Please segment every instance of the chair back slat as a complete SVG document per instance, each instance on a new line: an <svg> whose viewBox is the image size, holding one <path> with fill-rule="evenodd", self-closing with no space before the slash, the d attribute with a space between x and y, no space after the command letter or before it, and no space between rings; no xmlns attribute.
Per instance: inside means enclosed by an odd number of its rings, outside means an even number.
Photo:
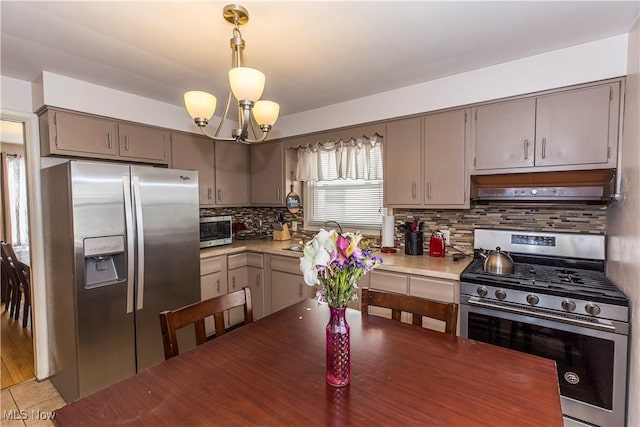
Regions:
<svg viewBox="0 0 640 427"><path fill-rule="evenodd" d="M373 306L392 309L392 319L399 321L401 312L409 312L412 316L412 324L422 326L422 318L425 317L431 318L445 322L445 333L450 334L455 336L457 327L458 304L454 303L446 303L419 297L373 290L368 288L362 289L361 306L362 315L368 315L368 307Z"/></svg>
<svg viewBox="0 0 640 427"><path fill-rule="evenodd" d="M245 287L238 291L212 298L170 311L164 311L159 314L164 343L165 359L177 356L179 351L176 331L193 323L196 336L196 344L200 345L207 341L204 319L213 315L215 326L215 337L225 334L224 312L233 308L243 306L245 315L244 320L240 325L244 325L253 322L253 314L250 287Z"/></svg>

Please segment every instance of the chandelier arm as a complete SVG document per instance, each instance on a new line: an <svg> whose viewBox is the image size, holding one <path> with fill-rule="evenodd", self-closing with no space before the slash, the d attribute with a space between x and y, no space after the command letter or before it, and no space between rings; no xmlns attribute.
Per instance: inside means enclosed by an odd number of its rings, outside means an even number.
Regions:
<svg viewBox="0 0 640 427"><path fill-rule="evenodd" d="M241 129L240 134L236 136L242 140L246 140L248 135L248 128L251 117L251 110L253 106L253 102L244 100L239 102L240 111Z"/></svg>
<svg viewBox="0 0 640 427"><path fill-rule="evenodd" d="M205 127L200 127L201 133L205 136L213 140L218 141L225 141L234 142L237 140L234 138L221 138L214 135L209 134L205 129Z"/></svg>
<svg viewBox="0 0 640 427"><path fill-rule="evenodd" d="M227 118L230 105L232 97L233 96L231 90L229 90L227 101L223 115L215 133L215 137L217 138L222 128L224 122Z"/></svg>

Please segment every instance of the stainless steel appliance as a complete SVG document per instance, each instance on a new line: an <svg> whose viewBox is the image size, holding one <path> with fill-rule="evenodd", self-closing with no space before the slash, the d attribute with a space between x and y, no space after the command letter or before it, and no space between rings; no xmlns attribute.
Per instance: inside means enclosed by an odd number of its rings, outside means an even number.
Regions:
<svg viewBox="0 0 640 427"><path fill-rule="evenodd" d="M232 216L216 216L212 217L200 217L200 248L204 248L233 243L232 242Z"/></svg>
<svg viewBox="0 0 640 427"><path fill-rule="evenodd" d="M198 172L111 163L70 161L42 171L47 293L52 381L65 400L72 401L114 383L163 360L163 344L158 315L160 311L186 305L200 300L198 226ZM181 338L187 347L195 345L194 338L185 335Z"/></svg>
<svg viewBox="0 0 640 427"><path fill-rule="evenodd" d="M475 258L461 275L461 336L556 360L557 364L562 406L566 425L623 426L625 422L627 358L629 323L628 300L604 274L605 247L605 235L549 233L477 229L474 234ZM514 272L510 274L496 274L484 271L484 262L478 251L498 247L509 252L514 262ZM480 365L491 361L479 361Z"/></svg>

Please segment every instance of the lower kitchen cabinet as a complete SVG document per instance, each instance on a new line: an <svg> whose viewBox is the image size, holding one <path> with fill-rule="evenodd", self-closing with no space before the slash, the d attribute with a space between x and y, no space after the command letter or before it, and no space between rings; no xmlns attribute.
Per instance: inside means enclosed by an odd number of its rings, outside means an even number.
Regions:
<svg viewBox="0 0 640 427"><path fill-rule="evenodd" d="M448 303L451 302L459 303L460 299L460 285L459 281L436 278L424 276L409 276L409 295L425 298ZM423 322L422 326L431 329L435 329L444 332L445 322L433 319L423 317Z"/></svg>
<svg viewBox="0 0 640 427"><path fill-rule="evenodd" d="M398 273L385 272L377 270L369 273L370 279L369 287L373 289L410 295L445 302L452 302L459 303L460 293L460 286L459 281L423 276ZM444 333L444 322L433 319L423 318L423 327L438 330ZM391 310L377 307L369 307L370 313L391 319ZM403 312L401 315L401 321L411 324L411 316L407 313Z"/></svg>
<svg viewBox="0 0 640 427"><path fill-rule="evenodd" d="M258 320L265 316L264 303L263 264L263 255L254 253L241 253L239 254L229 255L227 259L229 292L234 292L239 290L246 286L250 286L254 320ZM228 327L244 321L244 311L242 307L238 307L229 311L229 318Z"/></svg>
<svg viewBox="0 0 640 427"><path fill-rule="evenodd" d="M204 300L222 295L228 293L227 266L227 256L221 255L201 259L200 263L201 273L201 300ZM215 325L212 317L205 319L205 327L207 335L211 335L215 333Z"/></svg>
<svg viewBox="0 0 640 427"><path fill-rule="evenodd" d="M316 288L308 286L304 283L303 276L299 268L300 262L299 258L272 255L270 257L269 274L269 280L271 292L271 308L270 313L278 311L305 299L314 297Z"/></svg>

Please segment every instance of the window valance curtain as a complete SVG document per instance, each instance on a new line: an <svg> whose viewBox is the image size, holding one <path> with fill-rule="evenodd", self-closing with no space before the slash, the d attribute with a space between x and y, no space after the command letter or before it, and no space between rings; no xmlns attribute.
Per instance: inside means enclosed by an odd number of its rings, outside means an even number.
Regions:
<svg viewBox="0 0 640 427"><path fill-rule="evenodd" d="M365 136L346 140L330 141L297 148L297 157L296 180L301 181L326 181L340 179L353 179L376 180L382 179L382 145L383 138L375 133L372 137Z"/></svg>

